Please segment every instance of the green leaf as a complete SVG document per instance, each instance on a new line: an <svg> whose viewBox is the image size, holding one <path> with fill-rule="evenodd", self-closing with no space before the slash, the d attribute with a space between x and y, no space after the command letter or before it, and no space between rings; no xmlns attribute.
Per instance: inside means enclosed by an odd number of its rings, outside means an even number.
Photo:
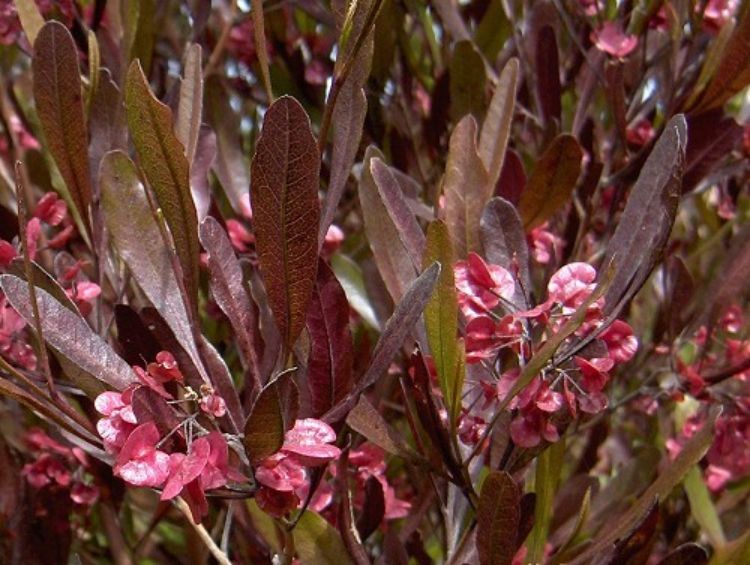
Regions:
<svg viewBox="0 0 750 565"><path fill-rule="evenodd" d="M705 532L714 548L720 548L726 544L726 540L716 508L713 503L709 492L699 467L694 466L687 473L683 483L690 505L692 515L703 531Z"/></svg>
<svg viewBox="0 0 750 565"><path fill-rule="evenodd" d="M180 87L179 103L177 113L176 135L184 147L184 151L189 165L191 165L195 156L201 124L203 97L202 50L199 44L190 44L186 49L184 60L184 74Z"/></svg>
<svg viewBox="0 0 750 565"><path fill-rule="evenodd" d="M20 22L30 44L34 45L37 37L42 28L46 23L38 8L34 0L16 0L14 1Z"/></svg>
<svg viewBox="0 0 750 565"><path fill-rule="evenodd" d="M537 163L520 198L519 207L519 212L525 228L529 230L543 223L561 208L569 199L580 175L583 155L581 147L573 136L565 134L555 138Z"/></svg>
<svg viewBox="0 0 750 565"><path fill-rule="evenodd" d="M346 295L348 303L367 324L373 329L380 329L380 323L372 306L365 287L364 278L360 266L350 258L344 254L337 253L331 259L331 265Z"/></svg>
<svg viewBox="0 0 750 565"><path fill-rule="evenodd" d="M125 105L128 124L141 166L156 197L172 236L177 256L182 269L183 282L191 308L195 308L197 303L198 265L200 251L197 215L190 188L188 163L181 143L173 131L172 113L169 107L159 101L152 93L139 62L135 60L130 66L127 77L125 95Z"/></svg>
<svg viewBox="0 0 750 565"><path fill-rule="evenodd" d="M624 514L614 516L603 526L600 536L580 555L571 564L582 565L609 548L619 539L624 539L640 522L653 506L654 502L664 500L669 493L676 487L692 467L702 459L713 441L716 420L722 410L718 409L710 413L702 428L689 439L676 459L672 462L660 473L655 481L629 508Z"/></svg>
<svg viewBox="0 0 750 565"><path fill-rule="evenodd" d="M251 189L257 250L260 268L268 298L279 331L287 348L291 349L304 326L306 313L312 294L316 276L318 255L318 233L320 210L318 196L320 158L308 115L300 104L293 97L283 96L272 104L266 113L252 164L252 180Z"/></svg>
<svg viewBox="0 0 750 565"><path fill-rule="evenodd" d="M521 493L519 487L507 472L493 471L485 479L482 485L477 511L477 529L476 542L480 565L510 565L516 552L517 538L520 520L520 509Z"/></svg>
<svg viewBox="0 0 750 565"><path fill-rule="evenodd" d="M489 175L489 185L494 188L500 176L510 133L514 110L519 69L519 61L515 58L511 58L507 63L500 76L482 127L479 143L479 154Z"/></svg>
<svg viewBox="0 0 750 565"><path fill-rule="evenodd" d="M483 59L474 46L473 42L465 40L456 44L449 64L451 117L456 122L468 114L472 115L478 120L482 119L486 110L485 96L486 86L486 75Z"/></svg>
<svg viewBox="0 0 750 565"><path fill-rule="evenodd" d="M430 223L427 232L427 237L423 265L427 266L438 261L442 266L440 275L432 295L425 309L424 316L428 342L436 367L442 392L453 422L460 409L463 378L459 371L458 353L458 306L453 269L454 259L452 245L447 226L441 220Z"/></svg>
<svg viewBox="0 0 750 565"><path fill-rule="evenodd" d="M298 406L298 395L296 386L291 378L291 372L283 372L276 379L264 387L256 399L245 423L243 443L250 462L254 465L276 452L282 447L286 430L292 427Z"/></svg>
<svg viewBox="0 0 750 565"><path fill-rule="evenodd" d="M323 563L341 565L354 564L338 531L326 520L315 512L308 510L302 515L293 531L294 544L301 563Z"/></svg>
<svg viewBox="0 0 750 565"><path fill-rule="evenodd" d="M443 183L443 191L445 195L446 221L458 258L465 258L470 251L479 251L480 245L479 225L482 213L492 194L492 186L486 170L477 152L476 137L477 126L473 116L467 115L457 125L451 135L449 151Z"/></svg>
<svg viewBox="0 0 750 565"><path fill-rule="evenodd" d="M95 33L90 29L87 34L87 39L89 63L89 85L87 93L86 106L87 110L91 108L91 105L98 89L100 74L100 51L98 41Z"/></svg>
<svg viewBox="0 0 750 565"><path fill-rule="evenodd" d="M547 448L537 459L534 483L534 490L536 497L534 527L529 535L527 560L531 563L541 563L544 558L544 552L551 520L554 500L560 479L565 451L565 441L564 438Z"/></svg>
<svg viewBox="0 0 750 565"><path fill-rule="evenodd" d="M47 146L62 176L75 209L86 229L90 229L88 221L92 190L87 159L88 140L84 112L82 84L78 62L78 54L73 38L65 26L55 21L50 21L43 26L36 38L32 62L34 99Z"/></svg>

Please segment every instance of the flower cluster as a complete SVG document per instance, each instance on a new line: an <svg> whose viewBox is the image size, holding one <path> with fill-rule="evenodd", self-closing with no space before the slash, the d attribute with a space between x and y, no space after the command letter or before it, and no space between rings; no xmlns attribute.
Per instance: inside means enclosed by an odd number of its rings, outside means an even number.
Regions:
<svg viewBox="0 0 750 565"><path fill-rule="evenodd" d="M280 517L302 504L309 494L310 480L306 467L322 467L340 456L340 449L332 444L336 439L336 432L327 424L317 419L307 418L296 421L294 427L285 434L283 445L279 451L260 462L255 470L255 478L261 486L256 495L256 500L261 508L271 515ZM330 487L324 481L318 489L310 504L311 509L320 511L330 503L332 495Z"/></svg>
<svg viewBox="0 0 750 565"><path fill-rule="evenodd" d="M210 418L223 416L226 412L224 400L209 386L202 387L200 396L184 384L184 378L174 357L167 351L158 352L155 362L148 363L146 369L137 366L133 367L139 383L121 392L109 391L100 394L95 401L95 408L103 417L97 422L97 430L108 452L115 455L114 474L132 485L162 489L161 500L168 500L181 495L190 508L196 524L209 511L205 491L225 487L230 482L243 482L247 479L230 464L228 442L218 431L205 431L196 421L200 415ZM154 421L139 421L133 406L134 395L140 387L145 387L173 406L188 403L198 405L194 413L179 413L180 425L163 437ZM173 433L177 440L171 444L184 444L187 448L185 453L165 450L164 445ZM184 401L175 400L175 395L166 388L182 385L185 391ZM193 431L198 426L202 435L195 437Z"/></svg>
<svg viewBox="0 0 750 565"><path fill-rule="evenodd" d="M459 261L454 268L459 305L467 322L465 332L466 360L471 365L481 363L499 376L494 387L483 383L483 394L486 399L489 388L492 401L503 401L521 376L521 368L540 346L589 301L583 322L563 345L569 345L599 329L603 322L603 299L588 301L596 286L597 270L585 263L572 263L564 266L551 276L547 286L547 299L533 308L525 310L517 309L513 301L517 285L510 272L497 265L489 264L472 252L466 261ZM558 431L551 418L566 408L573 418L580 412L595 414L607 407L607 398L603 392L612 369L634 357L638 343L629 325L625 321L617 320L598 334L593 353L575 355L565 364L551 363L513 398L507 406L517 412L511 424L511 437L518 446L531 447L543 440L553 442L558 439ZM468 413L461 421L462 439L471 443L480 435L475 432L483 426L481 418L465 423ZM508 353L515 362L509 366Z"/></svg>
<svg viewBox="0 0 750 565"><path fill-rule="evenodd" d="M25 441L35 458L33 462L26 464L23 468L22 472L29 484L37 489L62 489L68 491L71 499L75 504L82 506L91 506L99 499L99 490L92 482L92 477L87 471L90 465L86 454L79 448L75 447L71 448L61 444L50 437L40 428L31 428L25 435Z"/></svg>

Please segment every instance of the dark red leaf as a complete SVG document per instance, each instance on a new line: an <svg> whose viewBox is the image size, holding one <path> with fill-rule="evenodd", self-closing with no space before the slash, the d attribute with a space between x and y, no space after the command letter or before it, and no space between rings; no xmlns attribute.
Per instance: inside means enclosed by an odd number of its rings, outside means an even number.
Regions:
<svg viewBox="0 0 750 565"><path fill-rule="evenodd" d="M287 347L291 348L304 326L306 313L312 294L317 266L317 252L319 217L318 189L320 160L316 141L311 129L309 117L301 105L293 98L286 96L276 100L266 112L252 165L252 179L251 192L258 257L268 298L280 332Z"/></svg>

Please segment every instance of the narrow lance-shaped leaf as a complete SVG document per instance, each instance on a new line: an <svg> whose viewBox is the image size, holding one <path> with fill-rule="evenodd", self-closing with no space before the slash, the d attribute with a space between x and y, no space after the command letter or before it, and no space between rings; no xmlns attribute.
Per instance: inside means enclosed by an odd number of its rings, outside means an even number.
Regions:
<svg viewBox="0 0 750 565"><path fill-rule="evenodd" d="M184 350L188 353L204 379L208 380L194 342L188 314L181 296L175 275L169 267L170 252L163 240L158 226L150 208L145 191L139 180L136 167L126 154L119 150L108 153L102 160L99 175L103 210L108 231L119 254L126 263L133 277L150 301L159 312ZM127 202L129 206L123 206L122 202Z"/></svg>
<svg viewBox="0 0 750 565"><path fill-rule="evenodd" d="M81 317L67 308L38 286L36 292L40 323L46 342L82 370L114 388L122 390L135 380L135 376L129 365L113 351L111 347L96 334ZM34 315L30 299L29 287L27 282L13 275L0 275L0 287L14 308L25 321L33 326Z"/></svg>
<svg viewBox="0 0 750 565"><path fill-rule="evenodd" d="M721 106L750 83L750 8L745 4L740 10L738 19L722 50L714 71L704 90L690 109L691 113L699 113ZM733 22L729 22L730 27Z"/></svg>
<svg viewBox="0 0 750 565"><path fill-rule="evenodd" d="M443 186L446 202L446 219L449 231L454 242L457 256L464 259L470 251L477 251L479 247L479 227L481 214L492 193L492 186L484 165L477 152L476 137L476 123L472 115L467 115L456 126L450 138L450 145Z"/></svg>
<svg viewBox="0 0 750 565"><path fill-rule="evenodd" d="M326 233L333 220L360 145L367 108L367 101L364 89L370 73L374 47L373 34L372 31L359 47L356 61L337 98L332 114L331 173L325 200L319 232L319 247L322 247ZM336 59L343 61L350 53L355 43L352 39L360 36L364 27L372 0L349 3L349 14L341 13L332 5L338 30L345 26L349 29L349 40L340 45L340 56Z"/></svg>
<svg viewBox="0 0 750 565"><path fill-rule="evenodd" d="M24 31L30 44L34 45L36 38L44 25L45 21L39 10L34 0L16 0L14 2L18 16Z"/></svg>
<svg viewBox="0 0 750 565"><path fill-rule="evenodd" d="M325 422L333 423L342 419L356 403L361 392L376 382L386 371L396 353L403 345L406 338L413 329L423 312L432 294L434 287L437 282L441 269L440 264L434 263L419 276L412 284L388 321L373 352L372 359L370 365L358 382L354 390L333 408L324 414L322 418Z"/></svg>
<svg viewBox="0 0 750 565"><path fill-rule="evenodd" d="M510 133L514 109L519 68L519 61L515 58L511 58L508 62L501 73L482 128L479 143L479 154L489 175L489 185L494 187L500 176Z"/></svg>
<svg viewBox="0 0 750 565"><path fill-rule="evenodd" d="M312 294L317 267L319 214L318 191L320 160L316 142L307 113L294 98L284 96L273 103L266 113L252 164L252 180L251 189L257 250L261 272L268 297L277 325L287 347L292 347L304 325L306 311Z"/></svg>
<svg viewBox="0 0 750 565"><path fill-rule="evenodd" d="M199 44L191 44L187 47L184 59L184 74L180 87L180 92L177 116L176 133L177 137L184 147L188 164L192 164L197 147L201 124L203 97L202 52Z"/></svg>
<svg viewBox="0 0 750 565"><path fill-rule="evenodd" d="M87 133L84 115L83 93L76 47L72 37L65 26L55 21L50 21L43 26L36 38L32 62L34 99L47 145L65 183L71 200L85 228L89 230L88 217L92 191L87 159Z"/></svg>
<svg viewBox="0 0 750 565"><path fill-rule="evenodd" d="M361 178L359 184L359 197L367 238L380 274L389 293L395 302L400 301L407 288L417 276L416 270L409 251L403 244L398 230L391 219L380 196L371 172L371 163L376 158L383 158L382 154L374 147L370 145L365 154Z"/></svg>
<svg viewBox="0 0 750 565"><path fill-rule="evenodd" d="M458 374L458 349L457 345L458 321L458 307L453 268L454 260L453 249L446 225L440 221L435 221L428 226L424 261L425 267L437 261L441 264L441 272L432 296L427 304L424 314L427 337L431 353L435 363L441 388L450 414L455 417L461 404L461 390L456 384L457 380L463 380Z"/></svg>
<svg viewBox="0 0 750 565"><path fill-rule="evenodd" d="M654 502L664 500L679 483L692 467L702 459L713 441L716 420L721 412L720 408L711 412L701 428L688 440L675 460L668 465L658 476L654 483L633 503L623 515L612 516L602 529L600 534L586 550L570 563L574 565L580 565L591 562L591 559L603 551L610 548L617 540L626 537L638 524L650 509Z"/></svg>
<svg viewBox="0 0 750 565"><path fill-rule="evenodd" d="M249 175L240 141L239 125L240 119L231 108L226 91L217 78L206 80L205 87L205 106L206 118L216 134L217 155L212 165L212 169L215 173L232 207L237 214L241 212L241 198L247 194L249 185Z"/></svg>
<svg viewBox="0 0 750 565"><path fill-rule="evenodd" d="M554 139L537 163L520 198L519 213L527 230L535 227L543 223L561 208L570 198L581 171L583 152L575 137L567 134L563 134Z"/></svg>
<svg viewBox="0 0 750 565"><path fill-rule="evenodd" d="M316 282L311 303L307 313L306 323L311 344L307 368L307 375L310 391L314 416L319 417L332 407L351 391L352 384L353 346L351 333L349 329L349 306L344 291L330 267L322 259L319 264Z"/></svg>
<svg viewBox="0 0 750 565"><path fill-rule="evenodd" d="M519 527L521 493L519 487L508 473L499 471L493 471L485 479L482 485L477 512L477 547L480 565L510 565L516 552L516 540Z"/></svg>
<svg viewBox="0 0 750 565"><path fill-rule="evenodd" d="M182 271L184 284L190 303L188 308L194 308L197 303L198 263L200 252L197 229L197 214L190 189L189 174L189 165L184 153L184 148L173 131L172 113L168 106L159 101L152 93L139 62L135 59L128 70L125 94L125 102L128 125L138 155L139 161L149 183L155 194L171 234Z"/></svg>
<svg viewBox="0 0 750 565"><path fill-rule="evenodd" d="M227 235L219 223L213 217L207 217L200 226L200 240L208 255L208 264L210 276L209 284L214 299L227 317L232 328L244 366L249 370L255 387L260 389L260 368L254 340L253 328L257 327L257 322L254 309L243 281L243 273Z"/></svg>
<svg viewBox="0 0 750 565"><path fill-rule="evenodd" d="M678 207L687 140L687 130L684 116L678 115L671 119L648 157L632 190L618 225L608 245L603 264L614 261L615 276L605 297L605 313L610 314L623 305L623 300L633 296L646 280L661 254L670 234Z"/></svg>
<svg viewBox="0 0 750 565"><path fill-rule="evenodd" d="M425 243L425 237L413 213L407 204L399 181L390 168L381 159L376 157L370 161L370 172L377 188L384 207L399 236L401 243L408 252L415 267L419 268Z"/></svg>
<svg viewBox="0 0 750 565"><path fill-rule="evenodd" d="M459 42L455 45L449 66L450 87L451 116L455 122L469 114L473 115L478 121L484 116L486 105L485 101L486 81L486 73L483 59L474 46L472 41L465 40Z"/></svg>

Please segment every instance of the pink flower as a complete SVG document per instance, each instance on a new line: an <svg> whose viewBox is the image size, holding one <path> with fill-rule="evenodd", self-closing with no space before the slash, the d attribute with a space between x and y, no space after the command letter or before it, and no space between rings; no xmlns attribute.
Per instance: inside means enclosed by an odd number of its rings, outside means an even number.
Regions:
<svg viewBox="0 0 750 565"><path fill-rule="evenodd" d="M310 418L295 421L295 426L285 434L284 443L281 451L305 466L315 466L324 464L339 457L341 449L329 444L336 440L336 433L329 425L322 421Z"/></svg>
<svg viewBox="0 0 750 565"><path fill-rule="evenodd" d="M60 249L64 247L72 238L75 233L75 224L69 224L56 235L47 241L47 247L54 249Z"/></svg>
<svg viewBox="0 0 750 565"><path fill-rule="evenodd" d="M565 243L563 239L548 231L548 221L543 224L532 229L528 236L529 241L533 258L537 263L546 265L560 253Z"/></svg>
<svg viewBox="0 0 750 565"><path fill-rule="evenodd" d="M129 483L136 486L160 487L170 474L170 455L155 448L159 438L159 433L155 423L147 422L135 428L125 442L117 458L113 470L114 474Z"/></svg>
<svg viewBox="0 0 750 565"><path fill-rule="evenodd" d="M511 440L520 447L529 448L536 446L544 439L551 443L558 441L559 437L557 429L549 422L546 414L540 410L533 409L528 411L524 411L518 414L511 423L510 430Z"/></svg>
<svg viewBox="0 0 750 565"><path fill-rule="evenodd" d="M205 390L202 389L203 394L199 402L199 405L202 411L217 418L223 417L227 411L225 400L220 395L216 394L210 386L205 385Z"/></svg>
<svg viewBox="0 0 750 565"><path fill-rule="evenodd" d="M97 431L102 438L106 449L112 453L117 452L125 443L131 433L135 429L137 422L132 405L132 390L128 389L122 393L110 391L102 393L95 398L95 407L98 412L106 417L97 421Z"/></svg>
<svg viewBox="0 0 750 565"><path fill-rule="evenodd" d="M99 489L95 486L91 485L87 485L77 480L72 486L70 494L71 499L77 504L85 506L92 506L98 500L100 493Z"/></svg>
<svg viewBox="0 0 750 565"><path fill-rule="evenodd" d="M635 147L643 147L655 137L655 131L650 121L644 118L642 118L626 129L626 139L629 144Z"/></svg>
<svg viewBox="0 0 750 565"><path fill-rule="evenodd" d="M599 29L591 32L591 38L592 41L600 51L619 58L624 58L632 52L638 45L638 37L624 33L617 23L611 22L607 22Z"/></svg>
<svg viewBox="0 0 750 565"><path fill-rule="evenodd" d="M27 324L7 301L6 297L0 294L0 354L9 361L29 370L35 370L37 365L36 356L33 349L27 342L22 333Z"/></svg>
<svg viewBox="0 0 750 565"><path fill-rule="evenodd" d="M513 316L508 315L496 323L487 316L478 316L472 319L467 323L465 331L466 339L465 343L467 363L475 363L494 358L501 348L518 343L522 334L522 326Z"/></svg>
<svg viewBox="0 0 750 565"><path fill-rule="evenodd" d="M383 491L385 506L384 519L389 520L401 518L407 515L411 506L409 502L398 498L394 489L386 477L385 453L382 449L370 443L364 443L357 449L351 451L349 457L349 463L357 469L357 482L359 486L358 493L363 493L365 484L370 477L374 477L380 484ZM362 494L355 500L355 504L362 504Z"/></svg>
<svg viewBox="0 0 750 565"><path fill-rule="evenodd" d="M572 314L584 303L596 287L595 281L597 274L595 269L591 265L581 262L574 262L564 266L552 275L548 284L548 292L549 300L563 305L563 314Z"/></svg>
<svg viewBox="0 0 750 565"><path fill-rule="evenodd" d="M77 305L83 316L88 316L91 312L93 308L92 302L101 294L101 288L95 283L87 281L80 281L82 282L75 283L72 288L66 289L66 293Z"/></svg>
<svg viewBox="0 0 750 565"><path fill-rule="evenodd" d="M33 487L38 488L42 488L53 483L62 487L67 487L71 481L71 475L69 470L63 460L48 453L43 453L32 463L27 464L22 468L22 473Z"/></svg>
<svg viewBox="0 0 750 565"><path fill-rule="evenodd" d="M340 247L344 239L344 233L339 227L334 224L332 224L328 229L325 237L322 249L322 254L327 257L332 256Z"/></svg>
<svg viewBox="0 0 750 565"><path fill-rule="evenodd" d="M41 221L37 218L33 218L27 223L26 230L26 239L29 258L33 261L36 257L38 241L41 235Z"/></svg>
<svg viewBox="0 0 750 565"><path fill-rule="evenodd" d="M721 491L732 478L732 473L726 469L716 465L709 465L706 470L706 485L714 492Z"/></svg>
<svg viewBox="0 0 750 565"><path fill-rule="evenodd" d="M291 492L303 486L307 480L304 468L300 463L283 453L279 452L269 457L262 461L255 471L255 477L258 482L273 490L285 492Z"/></svg>
<svg viewBox="0 0 750 565"><path fill-rule="evenodd" d="M582 377L581 384L586 391L592 393L598 393L602 391L609 379L608 371L611 370L614 364L611 358L601 358L587 359L577 356L573 359L581 372Z"/></svg>
<svg viewBox="0 0 750 565"><path fill-rule="evenodd" d="M10 243L4 240L0 239L0 267L4 268L9 266L13 259L18 255L16 250L14 246Z"/></svg>
<svg viewBox="0 0 750 565"><path fill-rule="evenodd" d="M709 30L715 32L719 31L734 15L739 4L737 0L709 0L703 13L704 22ZM700 5L696 5L696 10L699 9Z"/></svg>
<svg viewBox="0 0 750 565"><path fill-rule="evenodd" d="M139 382L144 386L148 388L166 400L173 399L173 396L164 388L163 384L156 379L141 367L137 366L133 366L132 368Z"/></svg>
<svg viewBox="0 0 750 565"><path fill-rule="evenodd" d="M468 319L484 314L498 306L502 299L510 302L515 291L515 284L511 273L502 267L486 263L480 256L472 252L466 261L458 261L454 268L455 282L458 293L458 302L464 316Z"/></svg>
<svg viewBox="0 0 750 565"><path fill-rule="evenodd" d="M250 250L249 246L255 244L255 237L242 223L234 219L230 219L226 221L226 225L230 241L235 250L240 253L246 253Z"/></svg>
<svg viewBox="0 0 750 565"><path fill-rule="evenodd" d="M156 362L149 363L147 367L148 373L160 382L164 383L172 381L183 383L184 379L183 375L180 370L177 362L173 355L167 351L160 351L156 356Z"/></svg>
<svg viewBox="0 0 750 565"><path fill-rule="evenodd" d="M34 216L47 224L51 226L56 226L60 224L66 216L67 212L67 206L64 200L60 199L56 193L52 192L47 192L39 201L34 211Z"/></svg>
<svg viewBox="0 0 750 565"><path fill-rule="evenodd" d="M621 320L616 320L601 334L600 339L604 341L607 347L609 356L617 363L624 363L632 359L638 348L638 339L634 336L632 328L625 322Z"/></svg>
<svg viewBox="0 0 750 565"><path fill-rule="evenodd" d="M225 438L218 432L214 431L192 442L188 454L174 453L169 456L169 476L161 496L161 500L168 500L180 495L184 498L190 508L194 522L199 523L201 519L208 511L208 505L205 495L205 491L225 486L229 480L240 481L247 480L239 472L229 466L228 459L228 448Z"/></svg>
<svg viewBox="0 0 750 565"><path fill-rule="evenodd" d="M272 516L278 518L282 518L289 512L298 507L301 501L294 491L282 491L273 489L262 485L255 495L255 499L258 505L263 511Z"/></svg>

